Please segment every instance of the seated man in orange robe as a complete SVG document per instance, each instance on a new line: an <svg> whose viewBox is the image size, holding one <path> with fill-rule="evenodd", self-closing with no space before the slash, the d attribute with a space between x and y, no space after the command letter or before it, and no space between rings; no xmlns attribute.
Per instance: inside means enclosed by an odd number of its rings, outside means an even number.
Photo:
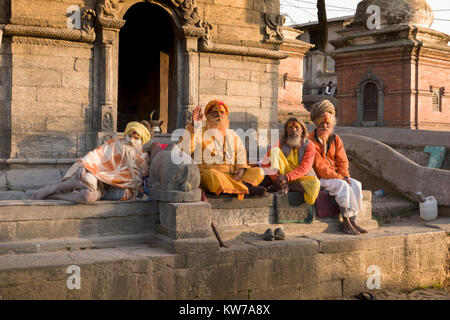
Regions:
<svg viewBox="0 0 450 320"><path fill-rule="evenodd" d="M258 167L251 168L248 164L246 151L241 139L234 131L229 129L229 119L228 121L229 107L223 102L218 100L214 100L209 102L205 109L206 122L205 126L202 126L203 113L201 107L196 107L193 112L192 123L188 125L186 129L189 134L180 140L179 145L186 153L191 154L198 165L200 171L201 181L201 187L204 191L218 195L222 193L229 194L236 194L241 201L246 194L257 195L264 195L266 191L264 187L258 186L264 178L264 173L262 169Z"/></svg>
<svg viewBox="0 0 450 320"><path fill-rule="evenodd" d="M41 188L35 192L32 199L57 199L71 201L78 203L87 203L99 200L129 200L136 199L138 194L143 190L143 178L148 175L148 154L142 150L143 145L150 141L151 135L148 129L143 124L136 122L129 122L125 130L125 138L113 138L90 152L80 159L68 170L61 183Z"/></svg>

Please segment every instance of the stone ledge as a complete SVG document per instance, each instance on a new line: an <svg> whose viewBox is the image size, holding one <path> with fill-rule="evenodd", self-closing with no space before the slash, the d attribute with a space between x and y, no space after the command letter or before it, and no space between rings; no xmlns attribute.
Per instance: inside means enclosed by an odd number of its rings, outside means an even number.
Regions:
<svg viewBox="0 0 450 320"><path fill-rule="evenodd" d="M270 207L274 206L274 194L270 194L264 197L247 197L242 201L238 200L236 196L226 197L207 197L207 199L213 209L230 209L251 208L255 208Z"/></svg>

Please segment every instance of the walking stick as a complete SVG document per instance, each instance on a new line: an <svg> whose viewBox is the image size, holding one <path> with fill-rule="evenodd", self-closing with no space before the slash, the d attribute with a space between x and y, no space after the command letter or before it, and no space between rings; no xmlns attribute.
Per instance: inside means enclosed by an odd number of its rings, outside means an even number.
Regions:
<svg viewBox="0 0 450 320"><path fill-rule="evenodd" d="M211 220L211 226L216 237L219 243L219 247L231 248L230 247L230 246L225 245L222 240L213 222Z"/></svg>

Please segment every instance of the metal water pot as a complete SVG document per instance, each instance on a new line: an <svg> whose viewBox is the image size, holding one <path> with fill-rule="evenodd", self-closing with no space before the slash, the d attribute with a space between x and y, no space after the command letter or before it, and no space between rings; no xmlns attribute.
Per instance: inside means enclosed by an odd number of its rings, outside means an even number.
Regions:
<svg viewBox="0 0 450 320"><path fill-rule="evenodd" d="M153 117L155 112L157 112L159 115L159 111L158 110L154 110L150 115L150 124L153 133L162 133L161 126L163 124L163 120L158 120L160 119L154 120Z"/></svg>

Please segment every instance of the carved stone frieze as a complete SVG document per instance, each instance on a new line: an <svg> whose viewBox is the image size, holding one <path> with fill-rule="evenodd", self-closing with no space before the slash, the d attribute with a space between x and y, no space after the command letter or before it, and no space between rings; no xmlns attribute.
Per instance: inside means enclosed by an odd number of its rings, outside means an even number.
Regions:
<svg viewBox="0 0 450 320"><path fill-rule="evenodd" d="M199 50L205 52L224 54L236 55L243 56L254 57L277 60L288 58L288 54L282 51L266 49L257 47L253 47L238 45L227 44L215 43L211 41L209 43L205 40L201 40L199 44Z"/></svg>
<svg viewBox="0 0 450 320"><path fill-rule="evenodd" d="M96 24L102 28L113 29L121 29L124 25L126 21L119 18L120 7L119 4L120 0L101 0L97 2L96 13Z"/></svg>
<svg viewBox="0 0 450 320"><path fill-rule="evenodd" d="M200 27L202 27L202 19L199 13L199 9L196 0L170 0L173 6L179 11L180 15L183 20L183 25L190 25Z"/></svg>
<svg viewBox="0 0 450 320"><path fill-rule="evenodd" d="M37 38L41 38L62 40L82 42L86 42L91 43L95 41L96 36L94 31L92 27L87 26L85 30L79 30L63 28L42 27L34 26L28 26L8 24L9 25L5 25L3 30L5 35L10 36L30 37Z"/></svg>
<svg viewBox="0 0 450 320"><path fill-rule="evenodd" d="M272 14L265 13L264 16L264 20L266 24L265 31L267 37L266 42L277 41L279 42L284 40L284 37L282 27L284 24L286 19L284 15Z"/></svg>

